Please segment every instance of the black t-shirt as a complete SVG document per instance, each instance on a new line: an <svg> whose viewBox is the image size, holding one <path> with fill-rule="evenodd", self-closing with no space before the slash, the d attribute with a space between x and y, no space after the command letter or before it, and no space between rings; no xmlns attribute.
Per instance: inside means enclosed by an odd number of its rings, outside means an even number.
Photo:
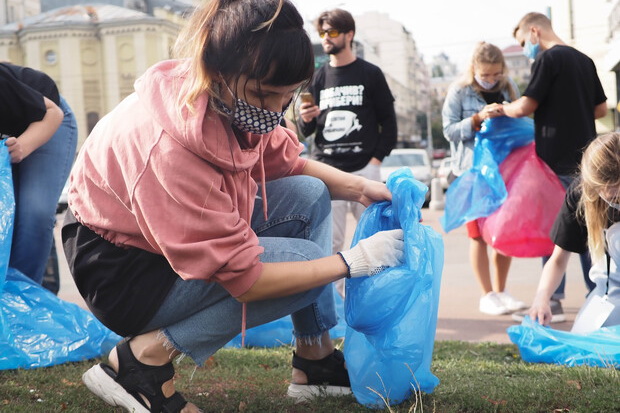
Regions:
<svg viewBox="0 0 620 413"><path fill-rule="evenodd" d="M346 66L334 67L326 64L317 70L309 89L322 112L318 118L307 124L300 122L302 132L306 137L316 131L313 150L313 158L348 172L359 170L366 166L373 156L381 160L388 155L396 143L397 131L393 97L382 72L377 66L358 58L352 63Z"/></svg>
<svg viewBox="0 0 620 413"><path fill-rule="evenodd" d="M532 67L532 77L523 95L535 99L539 104L534 114L536 150L539 157L547 163L557 175L569 175L576 172L584 149L590 141L596 137L594 118L594 106L607 101L593 61L584 54L569 46L557 45L539 54Z"/></svg>
<svg viewBox="0 0 620 413"><path fill-rule="evenodd" d="M483 98L487 104L497 103L501 103L504 101L504 97L502 91L488 92L490 91L480 91L480 93Z"/></svg>
<svg viewBox="0 0 620 413"><path fill-rule="evenodd" d="M12 136L20 136L31 123L42 120L46 112L43 96L60 105L60 96L55 82L45 73L28 68L0 62L0 133Z"/></svg>
<svg viewBox="0 0 620 413"><path fill-rule="evenodd" d="M579 199L581 194L579 190L579 180L575 179L568 188L566 194L563 204L555 220L550 233L550 237L554 244L559 246L565 250L581 254L587 252L587 229L585 223L577 214Z"/></svg>
<svg viewBox="0 0 620 413"><path fill-rule="evenodd" d="M581 254L588 251L587 240L588 234L586 225L582 218L577 213L578 206L581 193L579 180L575 179L571 184L567 190L564 202L555 220L550 233L550 237L553 242L564 250ZM608 222L607 227L620 220L620 212L612 208L608 208Z"/></svg>

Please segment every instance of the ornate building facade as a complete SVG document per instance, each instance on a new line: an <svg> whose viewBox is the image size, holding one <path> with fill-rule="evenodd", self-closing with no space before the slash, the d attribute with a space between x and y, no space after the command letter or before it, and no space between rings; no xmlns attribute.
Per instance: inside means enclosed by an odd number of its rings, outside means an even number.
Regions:
<svg viewBox="0 0 620 413"><path fill-rule="evenodd" d="M75 112L79 133L79 146L85 140L97 121L133 91L133 83L147 68L158 61L170 58L171 50L183 21L182 17L162 9L157 9L153 15L112 5L94 4L68 6L52 10L30 17L26 17L0 27L0 59L40 70L51 76L57 83L60 91Z"/></svg>

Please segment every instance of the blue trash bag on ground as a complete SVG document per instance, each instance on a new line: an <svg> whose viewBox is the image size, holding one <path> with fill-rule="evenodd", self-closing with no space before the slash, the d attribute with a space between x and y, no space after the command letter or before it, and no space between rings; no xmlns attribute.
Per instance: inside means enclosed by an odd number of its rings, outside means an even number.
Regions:
<svg viewBox="0 0 620 413"><path fill-rule="evenodd" d="M12 237L12 230L14 211L14 201L10 162L6 146L0 144L0 343L0 370L21 368L28 369L84 360L100 356L112 349L120 337L106 328L89 312L72 303L65 302L13 268L8 267Z"/></svg>
<svg viewBox="0 0 620 413"><path fill-rule="evenodd" d="M290 316L286 316L277 320L248 329L247 330L244 345L247 347L262 347L267 348L276 347L284 345L294 345L295 340L292 333L293 329L292 321ZM335 307L339 323L330 330L330 338L335 339L345 337L346 325L344 319L344 301L332 285L332 290L334 295ZM238 348L242 347L242 338L240 333L225 346Z"/></svg>
<svg viewBox="0 0 620 413"><path fill-rule="evenodd" d="M556 364L570 366L576 366L585 365L595 367L607 367L620 368L620 325L604 327L587 334L579 334L557 330L543 326L526 316L521 325L508 327L507 332L511 341L518 346L522 359L527 362Z"/></svg>
<svg viewBox="0 0 620 413"><path fill-rule="evenodd" d="M511 151L532 142L534 138L534 127L533 120L529 118L509 118L504 116L485 120L480 131L476 133L472 168L466 171L449 186L446 195L444 215L439 220L446 233L470 221L491 215L505 200L507 196L506 187L499 170L499 166Z"/></svg>
<svg viewBox="0 0 620 413"><path fill-rule="evenodd" d="M405 264L387 269L372 277L351 278L346 280L345 313L347 324L344 352L353 392L358 402L369 407L380 408L388 404L397 404L407 399L416 391L432 392L440 381L430 371L436 328L441 276L443 265L443 242L441 236L431 228L421 224L421 210L427 187L414 179L409 168L401 168L390 175L386 183L393 196L392 202L382 202L371 205L363 214L357 227L351 246L379 231L403 228L405 244Z"/></svg>

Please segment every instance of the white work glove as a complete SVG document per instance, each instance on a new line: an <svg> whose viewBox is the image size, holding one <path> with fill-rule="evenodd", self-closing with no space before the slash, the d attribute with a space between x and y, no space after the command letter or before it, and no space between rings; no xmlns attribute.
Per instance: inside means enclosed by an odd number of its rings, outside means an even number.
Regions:
<svg viewBox="0 0 620 413"><path fill-rule="evenodd" d="M344 260L349 270L348 277L372 276L378 274L386 268L401 265L404 259L404 252L403 229L396 229L394 230L378 232L370 237L359 241L357 245L348 251L343 251L338 253Z"/></svg>

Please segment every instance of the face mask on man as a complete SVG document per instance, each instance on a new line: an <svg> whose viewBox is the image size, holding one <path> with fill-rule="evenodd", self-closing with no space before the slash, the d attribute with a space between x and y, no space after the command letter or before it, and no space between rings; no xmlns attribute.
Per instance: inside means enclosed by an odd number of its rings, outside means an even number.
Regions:
<svg viewBox="0 0 620 413"><path fill-rule="evenodd" d="M524 46L523 50L523 54L530 59L535 59L540 50L540 43L534 44L532 44L531 39L531 33L530 35L530 39L526 40Z"/></svg>
<svg viewBox="0 0 620 413"><path fill-rule="evenodd" d="M474 77L476 81L482 88L486 90L490 90L494 88L497 84L499 80L496 80L492 82L486 81L481 78L477 75L474 76Z"/></svg>

